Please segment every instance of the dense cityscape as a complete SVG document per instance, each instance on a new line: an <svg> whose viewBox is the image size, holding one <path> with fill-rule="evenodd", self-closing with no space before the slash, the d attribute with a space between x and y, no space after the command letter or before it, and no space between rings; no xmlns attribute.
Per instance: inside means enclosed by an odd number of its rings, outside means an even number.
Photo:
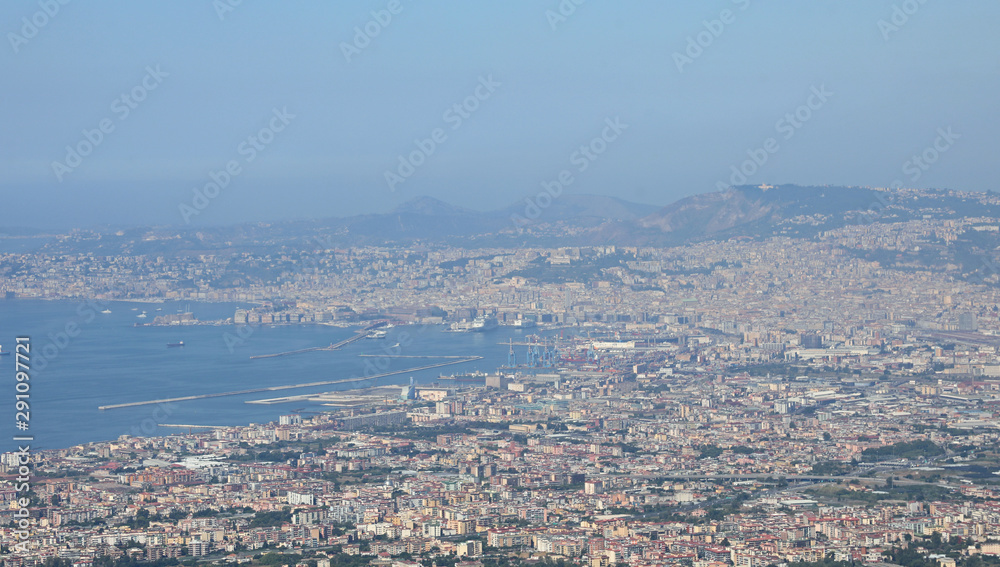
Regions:
<svg viewBox="0 0 1000 567"><path fill-rule="evenodd" d="M341 391L314 396L341 407L307 415L276 411L272 423L198 428L159 437L124 435L115 440L32 452L27 479L24 452L3 455L3 565L164 565L212 562L263 565L422 567L534 565L750 567L806 563L813 565L887 564L911 567L977 567L1000 563L1000 412L1000 301L996 274L964 269L969 260L953 259L955 243L999 231L996 217L925 218L838 226L806 238L783 235L714 239L668 247L604 245L470 248L437 243L390 245L270 246L268 252L161 255L56 251L0 254L3 295L9 300L84 300L94 316L111 301L233 302L243 305L225 319L201 321L189 314L153 314L138 326L215 325L238 330L264 325L329 325L359 329L357 337L378 338L382 327L447 329L488 333L495 325L524 329L524 341L511 342L509 364L490 372L450 376L436 382ZM78 246L115 235L79 232L58 237L58 246ZM819 214L793 217L788 226L829 222ZM994 259L986 252L972 263L989 267ZM136 236L148 243L163 231Z"/></svg>
<svg viewBox="0 0 1000 567"><path fill-rule="evenodd" d="M91 2L24 0L0 2L8 48L0 48L0 71L6 83L0 118L0 380L6 389L0 446L0 567L1000 567L1000 191L997 182L1000 1L840 0L826 2L509 0L501 2L309 1Z"/></svg>

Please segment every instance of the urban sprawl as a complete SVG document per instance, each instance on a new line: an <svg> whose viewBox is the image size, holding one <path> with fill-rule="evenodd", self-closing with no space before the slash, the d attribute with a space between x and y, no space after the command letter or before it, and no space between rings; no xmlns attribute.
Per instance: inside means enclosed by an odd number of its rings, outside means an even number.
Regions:
<svg viewBox="0 0 1000 567"><path fill-rule="evenodd" d="M354 403L316 415L275 415L276 422L198 430L162 437L134 437L31 452L30 490L18 490L19 453L6 453L0 465L2 565L252 564L297 567L503 567L517 565L760 567L806 562L817 567L858 564L922 567L1000 566L1000 290L995 272L976 279L955 277L956 267L887 266L875 256L935 250L964 234L998 231L998 219L969 217L855 225L822 232L815 238L738 238L666 248L608 246L469 249L450 246L324 246L314 243L305 250L180 255L41 253L0 255L0 290L8 299L73 299L101 307L113 301L232 302L245 305L226 320L200 321L189 315L150 315L148 324L235 326L314 324L366 327L436 325L475 332L475 319L525 329L507 365L487 374L358 394ZM69 243L116 238L79 231L59 237ZM19 513L29 509L30 536L18 537ZM823 224L822 215L795 217L793 225Z"/></svg>

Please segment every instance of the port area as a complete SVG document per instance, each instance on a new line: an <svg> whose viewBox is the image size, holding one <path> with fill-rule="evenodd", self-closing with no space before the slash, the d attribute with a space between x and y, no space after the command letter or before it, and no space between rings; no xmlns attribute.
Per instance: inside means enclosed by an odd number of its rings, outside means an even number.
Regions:
<svg viewBox="0 0 1000 567"><path fill-rule="evenodd" d="M98 410L108 410L147 405L195 400L202 399L259 393L317 386L321 386L369 381L387 376L402 374L446 366L481 360L481 356L470 355L464 358L388 372L361 377L274 386L227 392L222 392L152 400L114 404L99 406Z"/></svg>
<svg viewBox="0 0 1000 567"><path fill-rule="evenodd" d="M375 404L384 403L387 398L398 398L400 386L378 386L380 387L363 388L341 391L337 391L314 394L305 394L247 401L244 403L253 404L267 405L300 402L320 404L331 407L346 408Z"/></svg>
<svg viewBox="0 0 1000 567"><path fill-rule="evenodd" d="M367 337L368 333L387 324L387 322L379 322L365 327L360 330L353 336L336 343L321 347L314 347L270 354L250 356L250 360L272 358L300 354L309 352L337 350L347 345Z"/></svg>

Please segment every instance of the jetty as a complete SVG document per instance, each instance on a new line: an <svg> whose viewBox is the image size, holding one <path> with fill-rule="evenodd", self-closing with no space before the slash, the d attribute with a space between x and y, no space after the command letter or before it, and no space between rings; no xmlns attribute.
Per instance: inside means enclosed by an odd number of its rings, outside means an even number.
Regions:
<svg viewBox="0 0 1000 567"><path fill-rule="evenodd" d="M353 336L336 343L332 343L327 346L306 348L276 353L250 356L250 360L280 357L317 351L327 351L338 350L343 347L364 338L371 331L387 324L383 321L365 327Z"/></svg>
<svg viewBox="0 0 1000 567"><path fill-rule="evenodd" d="M426 365L362 377L273 386L234 391L203 394L169 398L99 406L98 410L107 410L156 404L198 400L203 399L241 395L301 388L367 381L382 377L413 372L479 360L484 357L478 356L470 356L461 359Z"/></svg>

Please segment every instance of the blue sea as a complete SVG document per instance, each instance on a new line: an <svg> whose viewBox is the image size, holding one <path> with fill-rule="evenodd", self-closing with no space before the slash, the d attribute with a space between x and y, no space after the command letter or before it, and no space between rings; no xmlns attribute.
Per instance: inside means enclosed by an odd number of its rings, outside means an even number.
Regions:
<svg viewBox="0 0 1000 567"><path fill-rule="evenodd" d="M151 322L154 316L191 310L200 321L230 318L239 304L178 303L86 302L0 299L0 343L5 351L14 351L16 336L31 338L30 427L27 434L34 436L33 449L56 449L93 441L112 440L124 434L153 436L181 433L188 430L158 427L158 423L205 425L242 425L275 421L281 415L298 411L330 411L328 407L301 401L272 405L249 404L245 401L380 385L408 384L411 375L419 385L435 382L439 375L494 370L508 361L507 339L517 341L531 332L502 327L487 333L449 333L444 326L401 325L389 330L386 340L360 340L337 351L316 351L288 356L251 360L250 356L325 346L352 336L356 329L314 325L286 325L246 327L241 335L234 326L135 327L136 322ZM396 371L440 362L444 359L368 358L359 354L385 355L398 342L395 353L405 355L478 355L482 360L384 377L360 382L102 410L98 406L363 376L377 372ZM0 357L0 383L9 388L7 409L0 412L0 452L16 449L12 436L26 433L15 430L15 356ZM167 348L167 344L184 341L184 348ZM143 311L148 312L145 319L136 318ZM111 314L98 313L107 307Z"/></svg>

